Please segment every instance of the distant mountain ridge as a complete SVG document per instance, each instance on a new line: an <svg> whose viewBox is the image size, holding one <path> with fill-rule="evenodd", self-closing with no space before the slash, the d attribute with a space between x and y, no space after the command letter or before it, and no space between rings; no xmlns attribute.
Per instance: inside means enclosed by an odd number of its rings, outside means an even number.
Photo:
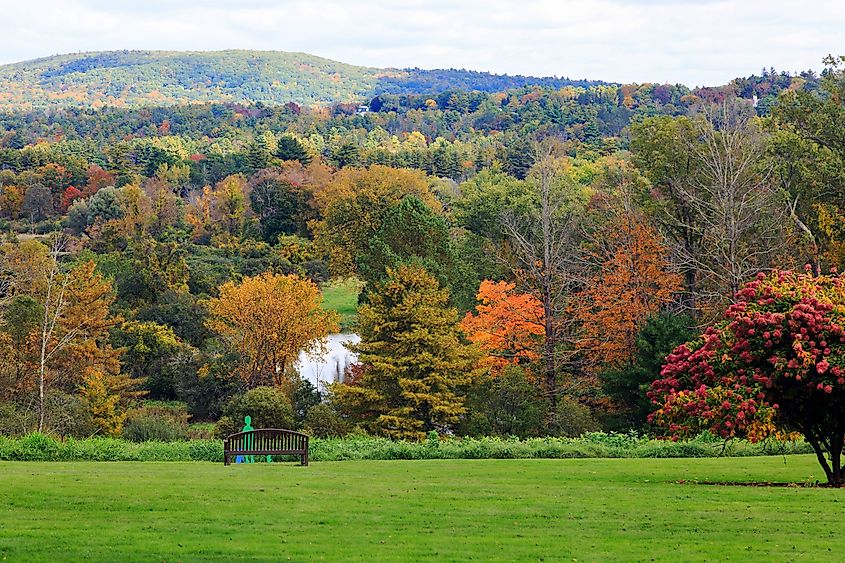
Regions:
<svg viewBox="0 0 845 563"><path fill-rule="evenodd" d="M383 69L347 64L304 53L276 51L227 50L223 51L106 51L59 55L0 66L0 110L26 110L56 107L131 107L213 102L278 103L294 102L307 105L356 102L381 94L417 94L455 89L493 92L533 85L558 88L566 86L591 86L607 84L601 81L573 80L566 78L498 75L485 72L451 69L429 70L417 69Z"/></svg>

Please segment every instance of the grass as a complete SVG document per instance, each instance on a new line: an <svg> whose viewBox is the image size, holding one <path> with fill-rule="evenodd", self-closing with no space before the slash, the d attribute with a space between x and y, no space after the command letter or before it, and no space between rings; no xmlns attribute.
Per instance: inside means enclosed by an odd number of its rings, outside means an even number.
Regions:
<svg viewBox="0 0 845 563"><path fill-rule="evenodd" d="M363 285L356 277L343 280L333 281L322 286L323 298L323 308L327 310L335 310L340 316L340 332L348 332L353 330L355 320L357 315L358 297Z"/></svg>
<svg viewBox="0 0 845 563"><path fill-rule="evenodd" d="M206 463L83 463L0 462L0 560L211 560L215 559L408 561L427 560L831 560L845 549L838 518L845 499L845 490L795 487L748 487L681 484L677 481L778 481L811 482L821 476L813 456L698 459L465 460L316 463L306 468L291 464L222 465Z"/></svg>

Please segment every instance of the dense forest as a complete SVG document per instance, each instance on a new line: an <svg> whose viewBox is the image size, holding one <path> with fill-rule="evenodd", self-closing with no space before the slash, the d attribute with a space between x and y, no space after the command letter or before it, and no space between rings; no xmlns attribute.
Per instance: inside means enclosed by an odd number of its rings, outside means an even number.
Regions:
<svg viewBox="0 0 845 563"><path fill-rule="evenodd" d="M203 67L202 55L125 52L54 57L0 68L0 226L5 240L0 248L0 434L21 434L37 428L65 435L122 434L135 438L184 436L187 420L213 422L224 435L248 412L258 424L299 427L321 436L361 432L416 439L430 432L472 435L575 435L594 428L648 431L649 390L668 354L723 312L746 282L762 271L808 267L815 274L843 268L843 145L845 78L840 59L830 59L822 76L768 71L712 89L650 84L632 85L500 76L462 71L375 71L301 55L223 52ZM341 325L358 333L357 361L336 384L317 390L295 372L300 351L319 353L321 339ZM351 324L321 304L321 292L338 280L347 280L359 309Z"/></svg>

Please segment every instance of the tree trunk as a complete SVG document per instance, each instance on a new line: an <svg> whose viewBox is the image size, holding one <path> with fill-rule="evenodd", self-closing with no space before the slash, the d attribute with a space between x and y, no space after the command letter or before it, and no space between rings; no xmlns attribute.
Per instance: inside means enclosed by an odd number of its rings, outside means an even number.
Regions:
<svg viewBox="0 0 845 563"><path fill-rule="evenodd" d="M555 356L556 338L550 298L544 299L545 323L544 361L545 383L553 411L556 407L557 400L556 381L556 367Z"/></svg>
<svg viewBox="0 0 845 563"><path fill-rule="evenodd" d="M822 440L808 432L805 432L805 439L809 442L815 453L818 461L824 471L829 485L834 486L840 486L845 484L845 479L843 475L843 469L841 465L841 456L845 439L845 434L840 432L831 437L830 447L830 451L825 451Z"/></svg>

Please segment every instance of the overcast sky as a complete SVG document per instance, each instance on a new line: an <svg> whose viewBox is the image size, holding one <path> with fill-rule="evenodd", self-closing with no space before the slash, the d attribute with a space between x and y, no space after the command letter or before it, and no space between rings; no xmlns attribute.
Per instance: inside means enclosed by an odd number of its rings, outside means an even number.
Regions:
<svg viewBox="0 0 845 563"><path fill-rule="evenodd" d="M845 54L845 6L841 0L351 0L0 0L0 64L68 52L123 49L210 50L232 48L302 51L353 64L382 67L463 68L513 74L552 75L626 82L680 82L688 85L717 84L773 66L779 70L820 69L824 54Z"/></svg>

